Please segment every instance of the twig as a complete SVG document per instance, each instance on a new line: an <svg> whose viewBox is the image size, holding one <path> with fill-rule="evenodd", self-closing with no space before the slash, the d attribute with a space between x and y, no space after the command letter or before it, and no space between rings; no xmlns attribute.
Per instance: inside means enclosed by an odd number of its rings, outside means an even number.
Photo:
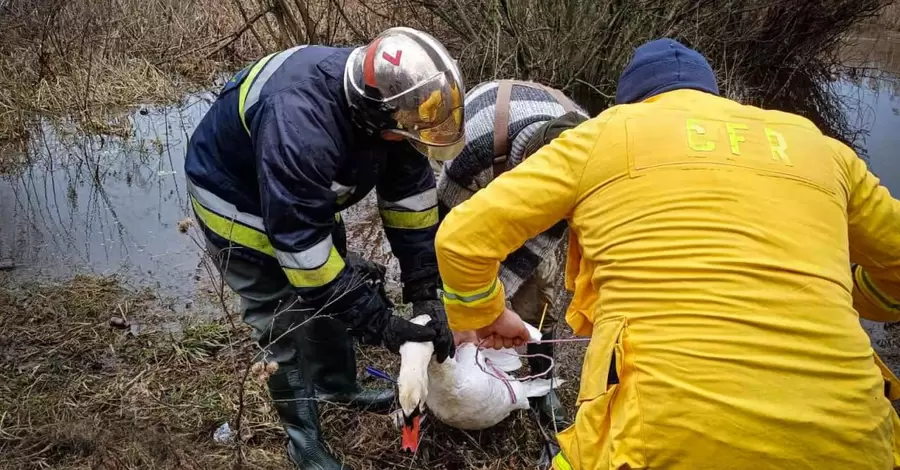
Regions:
<svg viewBox="0 0 900 470"><path fill-rule="evenodd" d="M256 18L251 22L244 7L240 0L233 0L236 5L242 18L244 19L245 23L256 23ZM261 38L254 28L252 26L250 30L257 42L261 50L265 50L265 45ZM262 15L264 15L268 10L263 9Z"/></svg>
<svg viewBox="0 0 900 470"><path fill-rule="evenodd" d="M244 408L246 383L248 379L254 361L248 361L239 384L238 397L238 409L235 418L235 428L236 442L241 442L241 430ZM242 456L242 453L238 454Z"/></svg>
<svg viewBox="0 0 900 470"><path fill-rule="evenodd" d="M368 39L350 20L347 16L345 12L343 7L339 4L338 0L331 0L344 22L354 35L358 41L365 41Z"/></svg>
<svg viewBox="0 0 900 470"><path fill-rule="evenodd" d="M221 45L207 55L207 57L211 56L233 43L245 32L249 29L252 29L252 25L266 14L270 10L265 10L259 12L250 19L236 31L207 43L176 55L172 57L159 61L152 65L156 67L202 50L217 44L223 40L230 39L229 41Z"/></svg>

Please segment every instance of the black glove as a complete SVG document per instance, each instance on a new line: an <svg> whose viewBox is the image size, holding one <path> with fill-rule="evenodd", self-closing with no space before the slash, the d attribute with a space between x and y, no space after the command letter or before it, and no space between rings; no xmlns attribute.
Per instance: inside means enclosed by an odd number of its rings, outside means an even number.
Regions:
<svg viewBox="0 0 900 470"><path fill-rule="evenodd" d="M453 336L448 324L445 310L443 304L440 300L422 300L413 302L412 306L414 319L420 315L427 315L431 317L431 321L425 326L431 328L434 334L433 342L434 346L436 359L440 363L444 362L447 358L455 356L455 345Z"/></svg>
<svg viewBox="0 0 900 470"><path fill-rule="evenodd" d="M344 262L352 269L358 272L363 273L369 278L375 281L383 282L386 274L386 267L383 265L366 259L354 252L348 252Z"/></svg>
<svg viewBox="0 0 900 470"><path fill-rule="evenodd" d="M433 342L435 338L435 330L429 326L424 326L418 325L396 315L392 315L388 320L382 336L384 346L390 351L398 355L400 347L407 342Z"/></svg>
<svg viewBox="0 0 900 470"><path fill-rule="evenodd" d="M394 306L385 293L383 280L386 269L382 266L351 253L345 258L347 273L343 275L328 289L317 296L305 298L313 305L321 306L319 315L331 316L345 322L349 333L365 344L381 344L382 335L393 312Z"/></svg>

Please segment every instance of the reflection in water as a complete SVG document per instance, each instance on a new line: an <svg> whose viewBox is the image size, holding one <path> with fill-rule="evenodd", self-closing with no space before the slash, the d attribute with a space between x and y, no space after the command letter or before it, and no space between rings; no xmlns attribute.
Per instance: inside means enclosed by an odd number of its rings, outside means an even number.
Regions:
<svg viewBox="0 0 900 470"><path fill-rule="evenodd" d="M173 294L187 294L182 286L188 285L198 264L197 251L189 238L178 233L175 226L186 215L188 207L183 176L183 160L189 135L209 107L212 97L202 94L189 96L179 107L145 110L126 117L131 129L131 138L87 136L64 124L44 122L30 144L30 166L18 174L0 180L0 259L12 259L19 267L16 272L52 279L70 276L74 272L84 271L105 274L120 273L138 284L159 286Z"/></svg>
<svg viewBox="0 0 900 470"><path fill-rule="evenodd" d="M198 280L207 281L206 270L199 270L200 250L190 237L177 232L177 222L192 214L186 192L183 164L189 137L215 98L210 94L189 95L179 107L145 109L122 118L130 127L130 137L87 136L65 123L44 122L30 143L30 165L18 174L0 178L0 260L11 260L17 265L16 278L66 279L76 272L120 275L135 285L157 287L161 296L192 299ZM390 285L396 289L399 276L399 265L391 255L376 212L374 193L343 214L350 237L350 248L387 265Z"/></svg>

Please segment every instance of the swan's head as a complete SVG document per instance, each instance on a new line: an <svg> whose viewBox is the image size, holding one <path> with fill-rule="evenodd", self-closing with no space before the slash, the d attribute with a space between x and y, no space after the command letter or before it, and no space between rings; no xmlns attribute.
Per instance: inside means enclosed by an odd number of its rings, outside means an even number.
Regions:
<svg viewBox="0 0 900 470"><path fill-rule="evenodd" d="M408 342L400 346L401 365L397 380L401 415L402 438L401 443L403 450L417 451L419 440L419 426L426 399L428 395L428 366L434 352L434 345L430 342ZM421 315L411 320L414 324L425 325L431 318L427 315Z"/></svg>

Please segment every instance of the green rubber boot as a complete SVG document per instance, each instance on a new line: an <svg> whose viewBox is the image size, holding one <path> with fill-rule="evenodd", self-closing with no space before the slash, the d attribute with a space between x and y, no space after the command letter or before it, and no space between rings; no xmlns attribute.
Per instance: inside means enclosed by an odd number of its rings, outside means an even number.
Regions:
<svg viewBox="0 0 900 470"><path fill-rule="evenodd" d="M363 410L377 412L386 412L391 410L395 400L394 388L372 389L363 389L357 382L356 356L352 339L341 321L327 317L314 317L306 322L300 329L302 333L300 341L304 356L310 369L311 376L316 389L316 397L320 400L351 406Z"/></svg>

